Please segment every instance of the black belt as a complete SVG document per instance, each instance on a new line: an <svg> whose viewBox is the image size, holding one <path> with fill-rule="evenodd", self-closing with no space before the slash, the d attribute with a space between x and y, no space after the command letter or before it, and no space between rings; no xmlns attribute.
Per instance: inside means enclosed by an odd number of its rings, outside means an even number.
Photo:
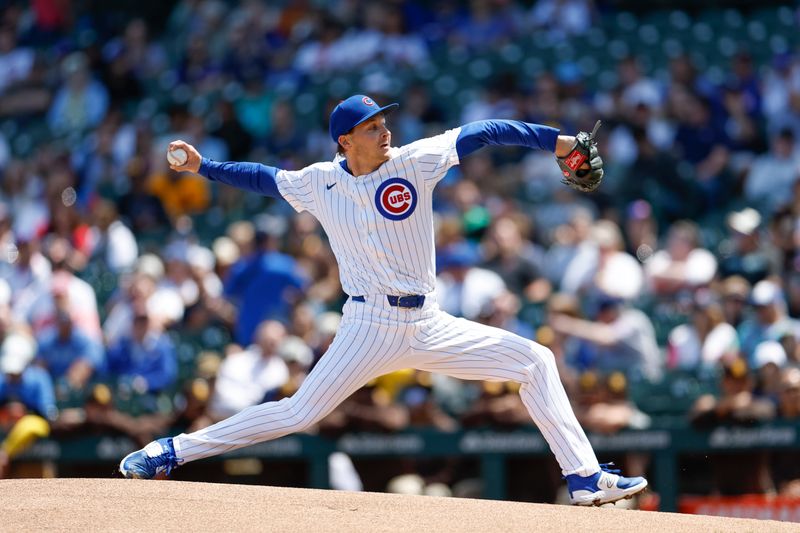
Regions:
<svg viewBox="0 0 800 533"><path fill-rule="evenodd" d="M399 296L387 295L388 304L394 307L407 308L419 308L423 307L425 299L425 295L413 295ZM351 300L355 302L365 302L365 296L351 296Z"/></svg>

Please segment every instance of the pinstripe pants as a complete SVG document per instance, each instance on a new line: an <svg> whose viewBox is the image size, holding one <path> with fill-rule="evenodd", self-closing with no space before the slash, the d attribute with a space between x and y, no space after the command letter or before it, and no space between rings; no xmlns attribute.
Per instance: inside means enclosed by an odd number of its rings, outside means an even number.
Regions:
<svg viewBox="0 0 800 533"><path fill-rule="evenodd" d="M509 332L452 316L440 310L434 299L429 296L421 309L403 309L389 306L385 296L366 296L363 303L350 300L345 304L342 322L332 344L292 397L247 408L235 415L199 431L174 437L173 441L179 461L190 461L223 453L306 429L324 417L350 395L375 377L405 368L413 368L471 380L514 381L519 383L522 401L556 457L564 474L588 475L599 471L598 462L587 438L574 415L558 374L553 354L548 348Z"/></svg>

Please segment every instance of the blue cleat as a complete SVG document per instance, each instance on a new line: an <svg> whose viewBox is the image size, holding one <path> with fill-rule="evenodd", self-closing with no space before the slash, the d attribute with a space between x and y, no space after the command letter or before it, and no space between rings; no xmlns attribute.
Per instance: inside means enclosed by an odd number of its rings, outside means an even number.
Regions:
<svg viewBox="0 0 800 533"><path fill-rule="evenodd" d="M589 506L615 502L622 499L628 499L645 490L648 484L646 479L642 477L625 477L618 475L621 471L609 469L614 463L600 464L602 470L590 476L584 477L574 474L566 476L570 500L573 505Z"/></svg>
<svg viewBox="0 0 800 533"><path fill-rule="evenodd" d="M162 438L150 443L142 449L131 453L122 459L119 466L119 470L126 479L152 479L158 474L163 472L168 476L172 470L178 466L179 462L175 454L172 438Z"/></svg>

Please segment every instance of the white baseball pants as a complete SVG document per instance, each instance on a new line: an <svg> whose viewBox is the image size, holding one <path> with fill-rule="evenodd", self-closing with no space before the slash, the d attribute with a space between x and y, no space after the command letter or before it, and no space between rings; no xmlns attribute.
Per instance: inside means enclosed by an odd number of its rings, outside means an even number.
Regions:
<svg viewBox="0 0 800 533"><path fill-rule="evenodd" d="M520 395L528 411L555 455L564 474L591 475L599 470L598 461L585 434L574 415L558 374L553 354L548 348L509 332L452 316L442 311L430 295L421 309L406 309L390 306L384 295L365 296L365 302L347 301L341 325L331 346L292 397L247 408L235 415L199 431L174 437L173 442L178 459L183 462L220 454L303 430L322 419L351 394L375 377L405 368L412 368L473 380L514 381L521 384Z"/></svg>

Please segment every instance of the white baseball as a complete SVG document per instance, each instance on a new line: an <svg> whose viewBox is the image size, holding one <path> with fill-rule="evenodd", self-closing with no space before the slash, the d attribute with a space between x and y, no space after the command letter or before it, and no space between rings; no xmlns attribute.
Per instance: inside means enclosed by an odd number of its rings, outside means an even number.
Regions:
<svg viewBox="0 0 800 533"><path fill-rule="evenodd" d="M174 150L167 152L167 159L170 164L174 166L181 166L185 164L188 159L188 155L184 149L178 148Z"/></svg>

